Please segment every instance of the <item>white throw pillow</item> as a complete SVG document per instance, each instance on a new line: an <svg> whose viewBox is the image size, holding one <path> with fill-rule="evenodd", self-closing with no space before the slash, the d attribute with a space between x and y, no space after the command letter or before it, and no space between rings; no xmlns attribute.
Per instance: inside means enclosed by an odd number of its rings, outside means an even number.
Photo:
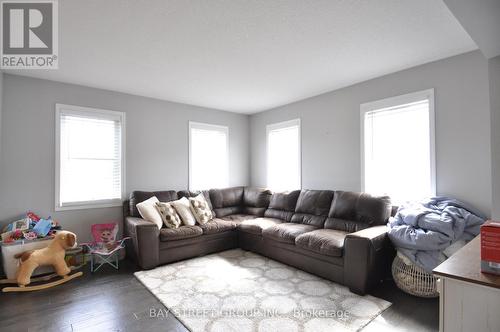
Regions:
<svg viewBox="0 0 500 332"><path fill-rule="evenodd" d="M139 213L143 219L154 223L158 226L160 230L163 224L162 218L156 207L156 203L160 201L154 196L150 198L142 202L137 204L136 206L139 212Z"/></svg>
<svg viewBox="0 0 500 332"><path fill-rule="evenodd" d="M183 222L184 225L188 226L192 226L196 224L196 220L191 211L191 205L188 199L184 197L180 199L175 201L170 202L170 203L175 209L181 218Z"/></svg>

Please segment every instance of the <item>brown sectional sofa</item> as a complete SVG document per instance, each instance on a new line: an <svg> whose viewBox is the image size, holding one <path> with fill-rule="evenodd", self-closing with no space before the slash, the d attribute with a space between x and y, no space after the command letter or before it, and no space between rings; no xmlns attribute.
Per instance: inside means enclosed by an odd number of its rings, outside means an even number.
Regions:
<svg viewBox="0 0 500 332"><path fill-rule="evenodd" d="M203 225L183 226L177 229L158 229L156 225L141 219L135 205L153 196L164 202L200 194L187 191L167 191L151 192L135 191L124 205L125 233L133 239L128 247L128 254L133 257L141 268L150 269L162 264L238 247L255 252L347 286L355 293L363 294L388 274L394 252L386 234L386 223L391 213L391 204L388 197L373 197L364 193L323 190L299 190L286 193L272 193L268 190L248 187L223 188L202 192L216 216L213 220Z"/></svg>

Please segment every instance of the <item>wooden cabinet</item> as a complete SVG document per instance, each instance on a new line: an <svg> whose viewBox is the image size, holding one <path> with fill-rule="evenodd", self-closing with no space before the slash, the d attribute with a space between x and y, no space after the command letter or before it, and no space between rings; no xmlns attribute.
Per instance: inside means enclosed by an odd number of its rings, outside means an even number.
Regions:
<svg viewBox="0 0 500 332"><path fill-rule="evenodd" d="M469 243L433 271L435 275L439 277L438 288L440 295L440 331L447 332L500 332L500 276L480 273L480 239L477 237Z"/></svg>

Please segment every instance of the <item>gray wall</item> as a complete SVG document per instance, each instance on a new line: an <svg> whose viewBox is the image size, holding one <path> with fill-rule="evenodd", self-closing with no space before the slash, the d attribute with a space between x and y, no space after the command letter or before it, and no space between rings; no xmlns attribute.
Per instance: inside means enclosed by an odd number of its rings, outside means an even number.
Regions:
<svg viewBox="0 0 500 332"><path fill-rule="evenodd" d="M491 139L492 161L492 193L493 197L492 208L492 217L496 220L500 220L500 56L489 60L490 97L491 109Z"/></svg>
<svg viewBox="0 0 500 332"><path fill-rule="evenodd" d="M444 2L459 22L464 28L482 52L488 58L492 58L500 55L500 38L497 37L500 30L500 1L496 0L444 0Z"/></svg>
<svg viewBox="0 0 500 332"><path fill-rule="evenodd" d="M74 211L54 212L55 119L55 104L60 103L114 110L126 112L126 193L136 190L186 189L188 180L188 121L192 120L229 126L230 146L230 185L246 185L249 181L249 139L248 116L130 95L109 91L6 74L4 78L4 106L1 126L0 191L0 221L9 221L30 209L44 216L51 215L60 220L65 228L77 232L81 240L89 240L91 224L115 219L121 221L121 208L90 209Z"/></svg>
<svg viewBox="0 0 500 332"><path fill-rule="evenodd" d="M0 71L0 162L1 160L2 137L2 133L1 135L2 129L2 113L3 95L3 73L4 72ZM1 166L1 161L0 163L0 168Z"/></svg>
<svg viewBox="0 0 500 332"><path fill-rule="evenodd" d="M127 113L127 138L126 185L127 193L136 189L180 189L187 187L187 120L229 125L230 131L230 185L246 185L265 186L265 124L301 117L302 121L303 188L360 190L360 135L359 104L428 88L436 88L437 181L439 194L452 195L471 203L490 215L493 194L496 217L500 219L500 131L500 109L499 105L500 57L488 61L477 51L389 75L251 116L241 115L85 87L4 74L0 115L0 221L8 221L31 209L43 215L51 215L59 219L66 228L78 232L82 240L88 240L90 224L114 219L121 220L121 210L117 208L93 209L54 213L54 103L63 103L123 111Z"/></svg>
<svg viewBox="0 0 500 332"><path fill-rule="evenodd" d="M266 141L265 132L267 124L301 117L302 133L302 188L349 190L359 191L361 187L360 178L360 104L389 97L431 88L435 88L436 117L437 190L439 195L451 195L473 204L487 214L491 214L491 155L488 63L479 50L395 73L254 115L250 116L251 156L251 184L257 186L266 186Z"/></svg>

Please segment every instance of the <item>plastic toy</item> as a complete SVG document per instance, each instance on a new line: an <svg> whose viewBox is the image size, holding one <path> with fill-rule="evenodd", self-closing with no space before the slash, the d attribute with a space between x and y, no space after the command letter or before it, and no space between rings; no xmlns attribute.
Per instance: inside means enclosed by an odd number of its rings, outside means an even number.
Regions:
<svg viewBox="0 0 500 332"><path fill-rule="evenodd" d="M28 231L30 232L25 232L24 235L23 235L26 240L33 240L37 238L38 236L38 234L37 233L33 231Z"/></svg>
<svg viewBox="0 0 500 332"><path fill-rule="evenodd" d="M31 212L28 212L26 216L32 221L34 222L38 222L40 219L40 217L34 213L30 211Z"/></svg>
<svg viewBox="0 0 500 332"><path fill-rule="evenodd" d="M54 231L61 230L61 226L58 221L53 219L49 216L47 219L41 218L33 212L27 212L24 218L17 220L6 225L1 232L1 241L5 243L12 243L21 240L32 240L38 238L43 238L53 235ZM34 238L33 232L37 235Z"/></svg>
<svg viewBox="0 0 500 332"><path fill-rule="evenodd" d="M45 237L49 232L52 227L52 221L50 217L48 218L50 219L40 219L33 228L33 231L39 235L43 237Z"/></svg>

